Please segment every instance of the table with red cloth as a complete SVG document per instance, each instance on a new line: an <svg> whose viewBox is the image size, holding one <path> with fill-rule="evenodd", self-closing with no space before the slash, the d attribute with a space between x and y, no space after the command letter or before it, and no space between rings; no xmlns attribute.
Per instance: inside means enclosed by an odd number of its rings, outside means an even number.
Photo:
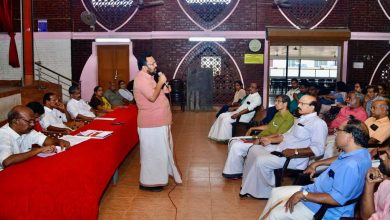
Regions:
<svg viewBox="0 0 390 220"><path fill-rule="evenodd" d="M103 117L117 118L113 121L105 120L96 120L78 130L77 133L88 129L113 131L112 135L104 139L91 139L74 146L64 152L45 158L35 157L21 163L11 166L0 172L0 219L43 219L47 220L62 219L97 219L99 202L103 192L115 171L131 149L138 143L137 122L137 109L133 104L125 108L119 108ZM114 124L112 122L124 122Z"/></svg>

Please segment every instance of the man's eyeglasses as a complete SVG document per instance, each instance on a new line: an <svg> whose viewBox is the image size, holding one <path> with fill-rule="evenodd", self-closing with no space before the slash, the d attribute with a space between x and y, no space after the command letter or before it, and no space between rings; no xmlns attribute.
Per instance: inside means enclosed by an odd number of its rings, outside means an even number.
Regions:
<svg viewBox="0 0 390 220"><path fill-rule="evenodd" d="M312 104L310 103L298 102L298 106L300 104L301 105L305 105L310 106Z"/></svg>
<svg viewBox="0 0 390 220"><path fill-rule="evenodd" d="M148 63L145 64L148 66L158 65L157 64L157 62L154 62L150 64Z"/></svg>
<svg viewBox="0 0 390 220"><path fill-rule="evenodd" d="M344 129L336 128L334 128L334 133L340 132L343 131L348 133L349 132Z"/></svg>
<svg viewBox="0 0 390 220"><path fill-rule="evenodd" d="M23 118L17 118L20 119L27 123L31 125L34 125L35 123L35 119L27 120Z"/></svg>

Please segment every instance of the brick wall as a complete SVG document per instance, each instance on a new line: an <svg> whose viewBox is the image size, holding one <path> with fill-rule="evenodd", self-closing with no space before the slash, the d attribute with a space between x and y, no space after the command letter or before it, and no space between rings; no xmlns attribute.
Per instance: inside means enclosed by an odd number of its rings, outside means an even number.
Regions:
<svg viewBox="0 0 390 220"><path fill-rule="evenodd" d="M347 82L366 82L368 83L375 69L380 61L389 50L390 52L390 46L389 41L349 41L348 68L348 77ZM352 62L364 62L364 69L356 69L352 68ZM373 60L367 60L364 55L369 55L373 56ZM378 74L373 82L378 82L379 80Z"/></svg>
<svg viewBox="0 0 390 220"><path fill-rule="evenodd" d="M390 22L383 13L376 0L339 0L337 5L320 27L347 27L356 32L390 32ZM191 22L181 10L176 0L165 0L164 6L141 10L123 27L118 31L127 32L172 31L197 31L202 30ZM266 26L291 26L278 10L272 7L269 0L241 0L237 8L229 19L215 30L220 31L264 31ZM48 19L48 25L49 31L68 32L82 32L89 31L89 26L81 22L80 14L85 10L80 0L34 0L34 16L36 20L42 18ZM78 80L85 63L91 53L91 40L72 40L65 44L57 43L53 39L38 49L41 58L45 56L45 62L51 63L50 59L60 60L60 57L51 57L59 51L71 54L68 58L53 62L53 68L65 73L72 72L72 79ZM351 41L349 47L348 80L367 81L380 59L389 49L388 41ZM136 57L146 50L151 51L158 58L160 67L170 78L181 59L194 44L185 40L133 40L134 52ZM263 65L243 65L243 55L248 52L248 40L236 40L229 40L223 44L232 55L243 73L245 83L253 81L260 82L263 78ZM16 79L22 77L21 70L10 69L7 65L8 42L1 41L0 48L0 79ZM352 62L361 59L358 57L370 53L375 57L373 61L366 62L363 70L351 68ZM20 31L19 1L14 1L14 20L15 30ZM96 25L96 31L105 31L97 25ZM20 42L17 42L20 56Z"/></svg>

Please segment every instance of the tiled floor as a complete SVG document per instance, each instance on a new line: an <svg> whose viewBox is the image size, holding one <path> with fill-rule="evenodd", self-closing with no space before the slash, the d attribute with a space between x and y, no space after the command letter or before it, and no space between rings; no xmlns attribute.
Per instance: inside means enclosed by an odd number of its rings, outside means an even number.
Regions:
<svg viewBox="0 0 390 220"><path fill-rule="evenodd" d="M215 119L215 113L205 112L198 113L174 111L173 135L177 162L182 173L183 183L175 188L170 195L178 211L176 219L181 220L195 219L199 220L218 219L224 220L235 219L257 219L266 202L250 199L242 199L238 197L241 181L225 180L221 175L227 152L227 145L216 143L207 139L208 130ZM128 155L120 169L119 183L115 186L110 185L106 191L100 203L99 219L138 219L175 220L175 209L168 196L169 191L175 186L172 180L169 185L164 191L156 193L139 191L139 149L138 147Z"/></svg>

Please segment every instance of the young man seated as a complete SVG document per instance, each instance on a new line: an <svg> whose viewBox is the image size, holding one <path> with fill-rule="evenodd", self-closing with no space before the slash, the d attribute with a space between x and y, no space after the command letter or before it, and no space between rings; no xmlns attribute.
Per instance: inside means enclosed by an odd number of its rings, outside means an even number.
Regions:
<svg viewBox="0 0 390 220"><path fill-rule="evenodd" d="M261 131L258 135L254 136L255 139L275 134L282 134L288 131L294 123L294 119L293 115L289 112L288 108L290 101L289 97L286 95L277 95L275 101L275 107L278 111L268 125L264 125L250 128L244 138L242 137L232 138L229 142L229 146L228 144L229 151L228 155L222 175L226 178L236 179L241 177L243 172L244 157L245 157L247 153L249 148L253 145L253 140L247 141L244 140L253 136L249 136L252 131Z"/></svg>
<svg viewBox="0 0 390 220"><path fill-rule="evenodd" d="M242 105L239 106L237 110L230 112L221 113L212 126L209 132L208 137L209 138L216 141L228 141L232 136L232 123L236 121L240 116L240 122L248 122L254 117L255 113L253 110L257 107L261 105L261 98L258 92L257 83L251 83L250 89L250 93Z"/></svg>
<svg viewBox="0 0 390 220"><path fill-rule="evenodd" d="M368 150L366 149L368 142L368 127L362 122L355 119L351 119L346 123L342 124L336 133L336 144L344 151L338 156L334 157L312 163L304 172L313 176L317 167L323 165L331 165L317 178L314 183L304 186L285 186L272 189L271 195L261 215L260 219L289 219L312 220L314 215L324 203L333 207L328 208L323 219L339 219L342 217L353 217L355 212L355 203L345 205L348 201L358 199L363 192L365 175L371 166L371 159Z"/></svg>
<svg viewBox="0 0 390 220"><path fill-rule="evenodd" d="M29 108L24 106L15 106L8 114L8 123L0 128L0 171L7 167L28 159L42 152L53 152L56 150L55 145L60 146L67 149L70 145L69 142L59 139L47 137L41 133L34 130L35 118L33 111ZM35 144L43 147L35 148L31 147Z"/></svg>
<svg viewBox="0 0 390 220"><path fill-rule="evenodd" d="M373 220L381 220L390 219L390 146L386 146L385 150L380 157L380 164L378 168L372 168L367 172L365 184L364 193L362 197L361 202L360 210L361 216L364 220L368 219ZM378 183L380 184L376 192L375 193L375 188Z"/></svg>
<svg viewBox="0 0 390 220"><path fill-rule="evenodd" d="M40 121L42 128L48 131L61 132L68 134L72 131L68 126L63 123L65 123L69 122L71 118L64 104L58 100L58 96L53 93L46 93L43 97L43 101L45 113L44 114L41 118Z"/></svg>

